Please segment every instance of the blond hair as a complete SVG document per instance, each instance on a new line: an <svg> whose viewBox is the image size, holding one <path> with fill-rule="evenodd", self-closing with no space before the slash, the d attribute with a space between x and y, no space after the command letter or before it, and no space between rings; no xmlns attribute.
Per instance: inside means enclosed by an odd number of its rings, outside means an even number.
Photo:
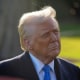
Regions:
<svg viewBox="0 0 80 80"><path fill-rule="evenodd" d="M28 31L30 24L39 24L47 20L47 19L56 17L56 13L55 9L54 9L50 6L46 6L48 7L45 7L42 9L38 11L31 12L27 13L24 13L20 19L18 27L19 34L20 38L20 42L22 50L26 51L27 50L24 45L23 42L24 38L28 38L28 37L30 33L29 29ZM26 31L25 29L26 26Z"/></svg>

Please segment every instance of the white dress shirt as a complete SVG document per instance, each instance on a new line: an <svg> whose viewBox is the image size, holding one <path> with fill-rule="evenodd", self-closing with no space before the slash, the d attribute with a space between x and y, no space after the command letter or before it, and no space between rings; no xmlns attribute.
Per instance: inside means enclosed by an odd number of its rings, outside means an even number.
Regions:
<svg viewBox="0 0 80 80"><path fill-rule="evenodd" d="M42 70L44 66L44 63L40 61L40 60L30 53L29 53L33 63L37 73L39 77L39 80L44 80L44 71ZM56 80L56 77L54 69L54 59L52 62L47 65L49 65L51 69L50 73L51 77L51 80Z"/></svg>

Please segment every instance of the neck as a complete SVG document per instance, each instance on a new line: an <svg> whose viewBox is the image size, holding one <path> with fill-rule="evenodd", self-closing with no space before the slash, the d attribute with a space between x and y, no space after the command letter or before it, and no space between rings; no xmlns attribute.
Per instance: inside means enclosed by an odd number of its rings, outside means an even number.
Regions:
<svg viewBox="0 0 80 80"><path fill-rule="evenodd" d="M30 51L30 53L41 61L42 63L47 64L48 64L53 61L54 58L52 57L47 56L47 57L42 56L38 55L37 55L32 51Z"/></svg>

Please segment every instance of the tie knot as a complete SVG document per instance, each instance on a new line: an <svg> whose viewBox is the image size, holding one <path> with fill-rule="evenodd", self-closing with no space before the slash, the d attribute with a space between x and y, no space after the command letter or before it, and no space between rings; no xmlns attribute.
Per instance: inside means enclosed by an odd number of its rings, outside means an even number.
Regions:
<svg viewBox="0 0 80 80"><path fill-rule="evenodd" d="M46 72L50 72L50 66L49 65L46 65L43 67L43 71Z"/></svg>

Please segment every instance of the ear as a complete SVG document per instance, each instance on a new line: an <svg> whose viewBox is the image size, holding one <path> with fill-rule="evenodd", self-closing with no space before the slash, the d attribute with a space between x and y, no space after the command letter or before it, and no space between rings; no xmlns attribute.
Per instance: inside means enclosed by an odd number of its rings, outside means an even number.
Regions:
<svg viewBox="0 0 80 80"><path fill-rule="evenodd" d="M26 49L27 47L28 51L31 47L30 46L30 41L28 39L24 39L24 45Z"/></svg>
<svg viewBox="0 0 80 80"><path fill-rule="evenodd" d="M27 49L29 45L29 43L28 39L24 39L23 42L23 44L25 47Z"/></svg>
<svg viewBox="0 0 80 80"><path fill-rule="evenodd" d="M29 46L29 40L28 39L24 39L24 44L25 46Z"/></svg>

